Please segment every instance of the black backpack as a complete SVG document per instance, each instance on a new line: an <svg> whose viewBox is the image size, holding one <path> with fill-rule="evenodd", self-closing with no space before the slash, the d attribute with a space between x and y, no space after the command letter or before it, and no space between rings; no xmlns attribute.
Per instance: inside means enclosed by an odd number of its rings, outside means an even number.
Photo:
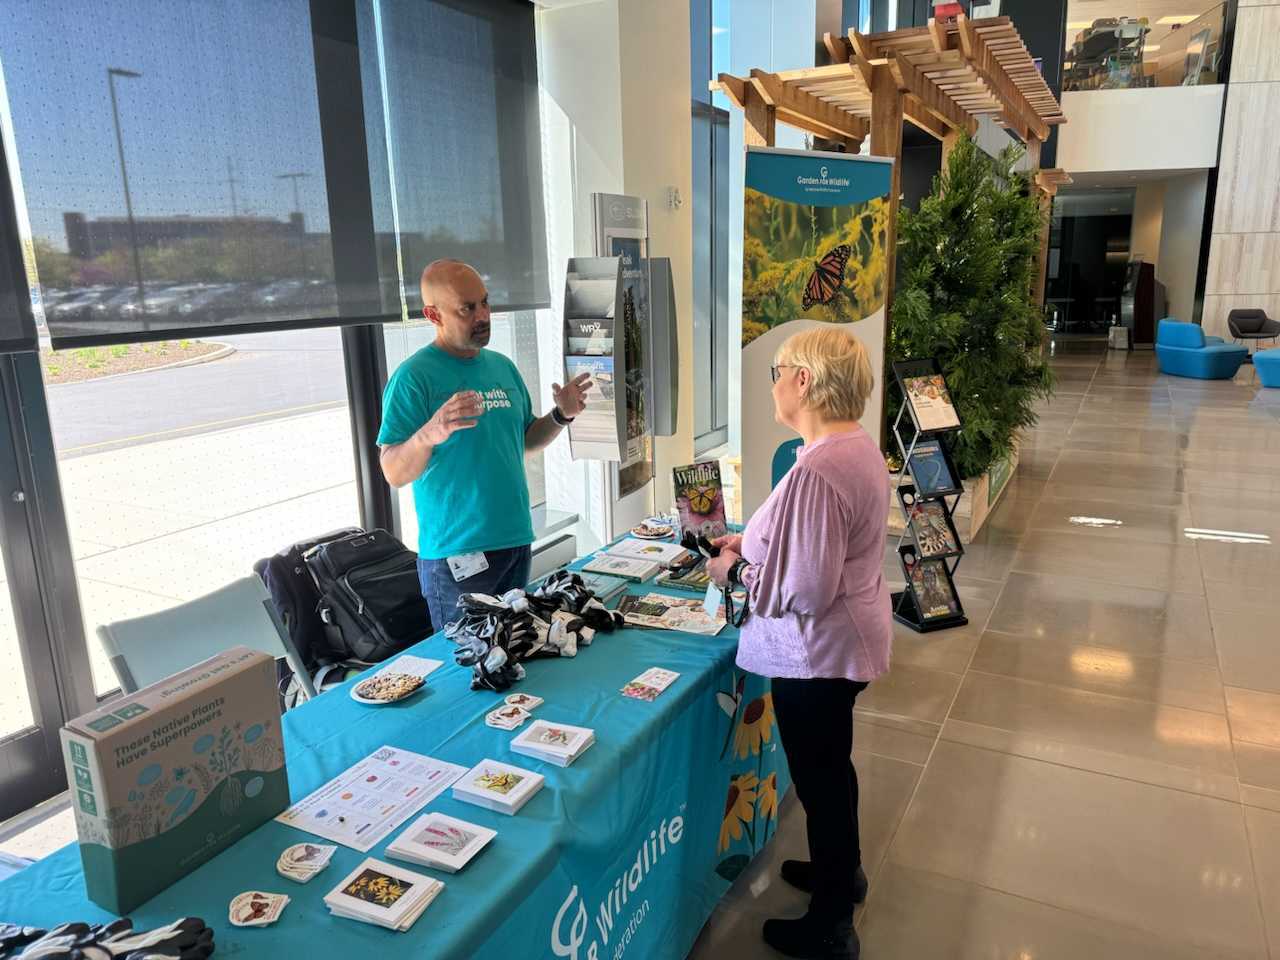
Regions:
<svg viewBox="0 0 1280 960"><path fill-rule="evenodd" d="M362 533L360 528L350 527L336 530L320 536L294 543L272 556L257 561L253 568L268 590L291 641L309 672L314 673L317 667L327 662L328 641L319 610L320 598L303 558L306 552L321 544L347 536Z"/></svg>
<svg viewBox="0 0 1280 960"><path fill-rule="evenodd" d="M427 604L421 593L416 554L385 530L366 531L354 531L311 547L302 557L319 596L318 610L326 642L325 656L331 660L376 663L428 637L433 631Z"/></svg>

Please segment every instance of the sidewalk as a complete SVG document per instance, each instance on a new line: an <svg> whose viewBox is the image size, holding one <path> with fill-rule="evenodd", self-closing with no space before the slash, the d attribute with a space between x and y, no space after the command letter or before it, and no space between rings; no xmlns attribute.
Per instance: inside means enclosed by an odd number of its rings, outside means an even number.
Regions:
<svg viewBox="0 0 1280 960"><path fill-rule="evenodd" d="M102 693L117 685L115 677L97 642L95 627L100 623L146 614L200 596L252 571L253 562L303 537L359 522L347 409L342 407L191 436L163 440L62 460L60 472L78 574L78 585L96 689ZM0 679L0 735L27 724L30 717L23 669L19 668L8 586L0 587L0 654L13 666Z"/></svg>

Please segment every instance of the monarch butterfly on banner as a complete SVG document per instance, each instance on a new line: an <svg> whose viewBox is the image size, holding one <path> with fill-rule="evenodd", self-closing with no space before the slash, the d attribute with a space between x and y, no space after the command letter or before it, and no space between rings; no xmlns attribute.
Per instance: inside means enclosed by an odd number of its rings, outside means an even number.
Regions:
<svg viewBox="0 0 1280 960"><path fill-rule="evenodd" d="M807 310L815 304L828 304L834 299L843 282L846 266L852 252L850 245L843 244L836 247L818 261L806 284L802 302L803 308Z"/></svg>

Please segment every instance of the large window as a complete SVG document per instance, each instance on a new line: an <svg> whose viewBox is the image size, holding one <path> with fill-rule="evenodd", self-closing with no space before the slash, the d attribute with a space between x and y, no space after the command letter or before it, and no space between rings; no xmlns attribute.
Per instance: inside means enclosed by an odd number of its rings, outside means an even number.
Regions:
<svg viewBox="0 0 1280 960"><path fill-rule="evenodd" d="M482 2L390 0L278 0L266 6L254 0L108 0L50 3L14 0L0 4L0 67L4 72L44 316L55 345L152 339L230 327L245 329L398 318L403 310L398 264L444 254L467 256L488 274L497 304L544 305L548 299L542 222L532 5L522 0Z"/></svg>
<svg viewBox="0 0 1280 960"><path fill-rule="evenodd" d="M691 5L692 158L694 253L693 267L694 337L694 430L695 453L700 455L728 441L729 399L729 195L730 118L724 93L710 91L707 83L721 72L729 70L729 0L700 0Z"/></svg>
<svg viewBox="0 0 1280 960"><path fill-rule="evenodd" d="M100 623L143 615L201 596L252 572L253 563L297 540L359 522L340 332L330 328L224 337L203 362L77 382L47 382L46 388L96 688L100 694L117 686L94 631ZM46 381L59 379L50 369L58 361L45 361Z"/></svg>

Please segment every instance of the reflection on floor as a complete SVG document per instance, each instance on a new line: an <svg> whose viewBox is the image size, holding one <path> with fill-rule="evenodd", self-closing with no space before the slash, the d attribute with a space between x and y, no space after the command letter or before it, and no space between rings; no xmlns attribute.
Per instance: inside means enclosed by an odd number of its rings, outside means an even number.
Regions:
<svg viewBox="0 0 1280 960"><path fill-rule="evenodd" d="M1203 382L1162 376L1151 353L1107 353L1104 344L1072 339L1054 345L1058 389L1023 448L1022 464L995 515L961 562L959 584L971 623L967 628L924 636L899 630L892 672L865 692L854 722L869 900L857 915L864 959L1159 960L1209 957L1280 958L1280 508L1280 391L1260 389L1248 365L1233 382ZM758 940L763 918L802 914L806 899L777 879L780 859L804 855L803 815L793 802L770 849L737 882L693 949L692 958L776 956ZM887 556L885 575L902 580Z"/></svg>

